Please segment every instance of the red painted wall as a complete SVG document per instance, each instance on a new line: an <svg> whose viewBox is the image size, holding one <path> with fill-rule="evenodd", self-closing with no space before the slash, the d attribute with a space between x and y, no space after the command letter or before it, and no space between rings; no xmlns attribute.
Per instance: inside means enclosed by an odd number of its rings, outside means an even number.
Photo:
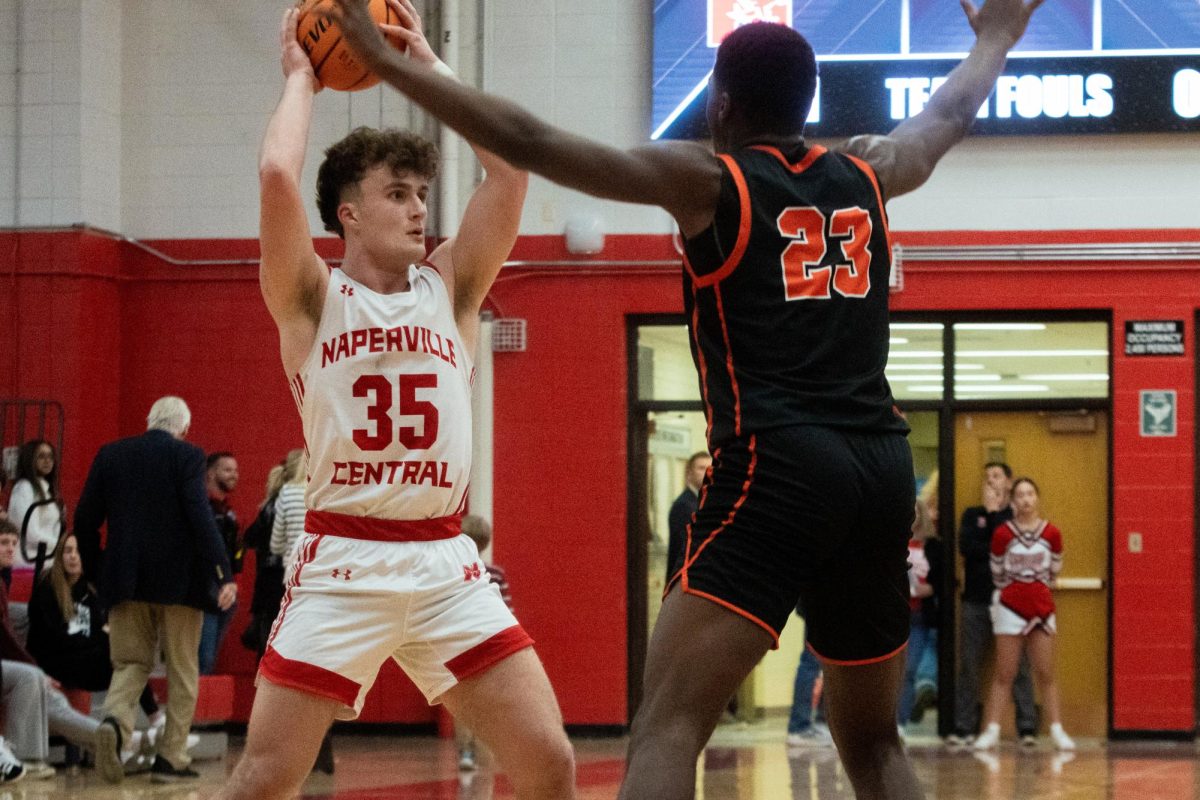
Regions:
<svg viewBox="0 0 1200 800"><path fill-rule="evenodd" d="M495 354L495 560L509 572L517 614L535 637L569 725L601 725L626 723L626 314L682 312L677 270L594 265L560 270L532 266L506 269L489 298L496 315L528 320L528 352ZM0 395L56 398L67 410L64 487L69 502L76 499L92 455L102 442L141 431L150 402L168 392L186 397L194 413L192 440L206 449L231 449L239 457L242 479L234 504L244 522L253 517L267 469L299 441L300 429L278 362L276 333L260 299L253 265L171 266L129 245L80 231L0 235ZM896 310L1111 308L1114 322L1114 535L1121 544L1130 530L1144 533L1146 549L1138 555L1113 547L1113 710L1117 730L1190 730L1194 729L1193 583L1194 310L1200 307L1200 263L1111 265L1012 263L907 264L905 291L893 298ZM898 234L903 244L1008 244L1025 242L1200 241L1200 230L1159 232L967 233ZM1126 359L1120 353L1125 319L1186 319L1189 357ZM426 723L434 718L412 686L390 666L363 719ZM1143 440L1138 434L1138 389L1175 388L1179 393L1179 437ZM256 242L207 240L153 243L177 258L254 259ZM610 237L603 260L671 260L675 255L667 237ZM251 694L252 657L236 642L245 621L239 617L222 653L220 668L241 674L239 705L245 713ZM521 240L514 259L565 260L557 236ZM251 564L242 582L243 604L248 606Z"/></svg>

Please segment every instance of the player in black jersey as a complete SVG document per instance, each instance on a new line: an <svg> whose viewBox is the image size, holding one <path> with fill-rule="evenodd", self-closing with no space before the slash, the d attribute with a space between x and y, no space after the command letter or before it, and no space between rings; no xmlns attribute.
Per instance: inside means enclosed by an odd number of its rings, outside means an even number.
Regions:
<svg viewBox="0 0 1200 800"><path fill-rule="evenodd" d="M912 457L884 375L888 345L887 288L890 254L885 201L920 187L943 155L965 136L1041 0L960 0L978 41L923 111L885 136L856 137L834 151L805 143L803 129L816 87L816 61L804 37L781 25L753 24L733 32L720 46L709 89L707 116L716 153L698 143L668 143L621 151L551 127L507 101L472 90L410 65L384 41L361 0L336 0L334 13L349 43L380 76L466 138L520 167L598 197L661 206L674 216L685 239L684 298L709 426L709 445L715 459L689 532L685 559L673 577L648 649L643 702L634 722L622 799L673 800L694 797L696 761L732 692L771 646L800 596L808 612L809 642L824 661L829 724L858 798L916 798L922 795L897 734L895 718L908 632L907 543L913 512Z"/></svg>

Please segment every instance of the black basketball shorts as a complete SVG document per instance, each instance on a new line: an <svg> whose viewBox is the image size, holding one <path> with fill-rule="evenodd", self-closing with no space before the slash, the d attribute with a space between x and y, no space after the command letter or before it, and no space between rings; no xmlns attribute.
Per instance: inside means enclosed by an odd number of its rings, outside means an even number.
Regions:
<svg viewBox="0 0 1200 800"><path fill-rule="evenodd" d="M689 527L683 563L674 564L668 591L678 582L684 592L709 599L763 627L778 643L778 636L799 599L804 603L808 643L822 659L833 663L860 664L884 660L904 649L909 633L908 543L914 514L914 481L911 452L905 435L804 425L770 430L739 438L718 449L700 496L700 506Z"/></svg>

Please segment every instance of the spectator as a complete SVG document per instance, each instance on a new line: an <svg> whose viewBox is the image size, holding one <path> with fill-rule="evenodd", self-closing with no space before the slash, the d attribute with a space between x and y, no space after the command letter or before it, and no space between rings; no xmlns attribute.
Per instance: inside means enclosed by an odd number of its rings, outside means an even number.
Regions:
<svg viewBox="0 0 1200 800"><path fill-rule="evenodd" d="M937 589L942 577L942 549L928 509L936 502L936 488L931 495L917 500L911 540L909 544L910 636L906 655L906 666L898 711L898 722L901 728L910 721L919 721L925 709L936 705L938 676L938 606Z"/></svg>
<svg viewBox="0 0 1200 800"><path fill-rule="evenodd" d="M669 512L668 523L667 573L664 585L670 585L672 576L682 567L687 538L687 528L699 504L699 494L704 478L712 463L712 459L707 452L696 452L688 459L685 471L685 489L674 501Z"/></svg>
<svg viewBox="0 0 1200 800"><path fill-rule="evenodd" d="M1022 650L1029 653L1047 713L1051 721L1050 734L1056 748L1061 751L1074 751L1075 744L1063 729L1054 666L1056 623L1051 585L1061 570L1063 550L1061 532L1052 524L1040 517L1039 494L1036 484L1030 478L1020 478L1012 484L1013 518L997 528L992 537L990 565L995 587L991 609L992 621L996 642L996 666L987 709L987 726L975 742L975 748L982 751L997 747L1000 733L999 717L1015 678Z"/></svg>
<svg viewBox="0 0 1200 800"><path fill-rule="evenodd" d="M483 552L490 546L492 539L492 528L485 518L475 515L468 515L462 518L462 532L473 541L479 553L481 562ZM458 766L460 770L469 771L475 770L477 765L476 753L477 745L473 732L463 724L457 724L455 732L459 755ZM505 604L512 610L512 598L505 571L497 565L485 562L483 566L487 573L490 583L496 586Z"/></svg>
<svg viewBox="0 0 1200 800"><path fill-rule="evenodd" d="M35 780L53 777L56 771L46 763L49 756L49 735L56 734L95 753L97 767L106 779L111 780L121 772L120 750L121 736L112 720L99 722L74 710L60 690L60 685L37 666L33 658L17 640L8 618L7 587L0 581L0 704L6 712L4 720L4 736L16 757L24 761L24 776ZM17 548L19 536L15 526L8 520L0 523L0 568L11 568ZM3 771L12 776L15 772L6 766Z"/></svg>
<svg viewBox="0 0 1200 800"><path fill-rule="evenodd" d="M1011 504L1012 470L1008 463L990 462L984 467L983 504L966 509L962 515L958 538L964 569L964 582L961 607L960 656L956 695L954 730L945 740L949 746L959 746L973 743L980 724L980 684L986 658L993 641L990 607L994 588L990 566L990 550L993 531L1013 517ZM1035 745L1038 718L1027 657L1022 653L1013 689L1017 732L1023 746Z"/></svg>
<svg viewBox="0 0 1200 800"><path fill-rule="evenodd" d="M806 643L801 654L795 678L792 704L788 722L786 742L791 747L833 747L833 740L825 720L825 703L823 693L816 703L816 720L813 712L816 683L821 674L820 661ZM798 604L796 613L803 621L804 615L803 604Z"/></svg>
<svg viewBox="0 0 1200 800"><path fill-rule="evenodd" d="M24 540L18 548L15 563L15 568L33 568L39 547L44 545L47 559L53 550L64 527L65 511L59 488L59 476L55 450L49 442L40 439L27 442L18 450L17 477L9 500L8 515L19 531L24 526Z"/></svg>
<svg viewBox="0 0 1200 800"><path fill-rule="evenodd" d="M54 552L54 561L35 586L29 605L30 624L28 649L40 668L66 688L96 692L108 690L113 673L105 609L99 603L94 587L84 578L76 537L68 533L61 538ZM166 721L148 685L138 700L153 729Z"/></svg>
<svg viewBox="0 0 1200 800"><path fill-rule="evenodd" d="M165 782L199 777L191 768L186 746L197 697L199 670L198 657L203 609L227 610L236 600L236 585L205 494L205 460L202 450L183 441L192 419L187 405L179 397L163 397L150 408L147 433L103 446L93 461L75 516L75 528L85 573L97 586L101 602L109 609L110 645L114 672L104 709L119 725L122 737L128 740L133 728L134 703L144 688L161 644L168 673L167 721L152 770L152 781ZM99 529L107 519L106 547L101 551Z"/></svg>
<svg viewBox="0 0 1200 800"><path fill-rule="evenodd" d="M209 501L218 532L223 540L232 571L236 575L242 571L243 546L239 539L239 524L236 515L229 502L229 496L236 487L239 478L237 461L231 452L222 451L210 454L206 461L206 485ZM200 675L209 675L213 672L223 639L236 609L236 604L220 613L205 611L199 653Z"/></svg>
<svg viewBox="0 0 1200 800"><path fill-rule="evenodd" d="M270 629L279 610L284 592L284 569L282 557L270 552L270 543L276 511L276 501L283 486L298 467L303 451L298 449L290 452L282 462L272 467L268 474L265 497L254 520L245 531L244 544L245 548L253 548L256 554L255 579L251 604L251 621L243 636L243 643L247 648L255 651L259 661L264 654Z"/></svg>
<svg viewBox="0 0 1200 800"><path fill-rule="evenodd" d="M285 465L285 482L278 494L275 505L275 512L270 541L270 552L283 558L285 574L293 562L293 551L296 543L304 533L306 511L305 498L307 482L307 466L302 449L289 454L288 461L292 462L295 452L295 470L290 472Z"/></svg>

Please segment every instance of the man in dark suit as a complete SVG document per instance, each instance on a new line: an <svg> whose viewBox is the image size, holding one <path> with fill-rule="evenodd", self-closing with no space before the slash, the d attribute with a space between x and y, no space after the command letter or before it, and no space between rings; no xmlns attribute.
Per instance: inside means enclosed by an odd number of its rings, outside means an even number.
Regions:
<svg viewBox="0 0 1200 800"><path fill-rule="evenodd" d="M686 529L698 507L699 501L699 493L704 477L712 463L712 457L706 452L697 452L690 457L687 463L685 473L685 487L682 493L675 499L669 512L668 523L667 573L664 585L669 585L672 577L682 566L686 543Z"/></svg>
<svg viewBox="0 0 1200 800"><path fill-rule="evenodd" d="M236 599L236 586L223 542L217 532L206 492L206 468L203 450L184 441L192 416L183 399L163 396L150 409L147 433L104 445L93 462L74 518L75 532L87 577L97 585L100 599L109 609L111 652L114 670L104 709L119 725L124 742L132 735L135 704L148 679L161 638L168 675L167 721L152 771L155 783L199 777L189 766L186 742L197 700L199 668L198 653L204 608L227 610ZM101 549L99 528L107 520L106 546Z"/></svg>

